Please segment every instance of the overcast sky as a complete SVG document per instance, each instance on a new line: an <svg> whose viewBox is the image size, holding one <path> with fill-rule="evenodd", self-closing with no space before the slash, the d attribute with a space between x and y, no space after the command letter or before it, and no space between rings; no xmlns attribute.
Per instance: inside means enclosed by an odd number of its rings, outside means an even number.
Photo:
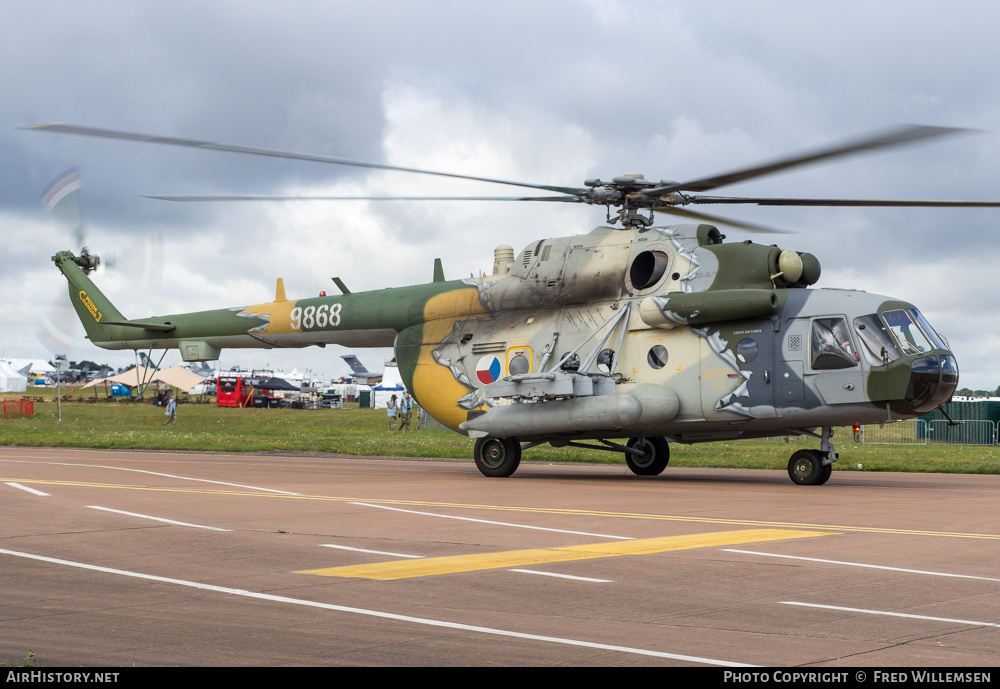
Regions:
<svg viewBox="0 0 1000 689"><path fill-rule="evenodd" d="M179 204L140 198L141 194L445 194L508 195L508 188L402 174L24 131L24 125L53 121L377 161L389 164L564 186L638 170L653 179L693 179L905 123L971 128L977 132L792 171L717 190L724 195L1000 200L1000 4L962 2L540 2L46 2L5 1L0 31L0 224L3 254L0 350L8 357L50 357L34 333L53 303L68 303L65 283L48 258L59 249L80 249L38 202L42 190L67 167L79 166L88 245L99 254L118 253L119 267L96 276L103 290L129 318L249 304L272 299L278 275L293 299L335 289L329 278L339 275L353 291L430 281L435 257L441 257L449 279L491 269L493 246L586 232L604 221L603 207L468 202ZM996 269L1000 262L1000 209L805 209L745 207L710 211L798 231L792 236L749 235L726 227L729 240L751 239L816 254L823 266L820 286L861 289L914 302L950 342L959 362L962 386L994 390L1000 383L1000 319ZM311 369L328 377L347 374L340 347L321 349L224 351L221 366ZM163 236L163 283L152 286L122 267L131 246L158 232ZM80 331L71 358L126 365L134 355L96 349ZM390 351L356 352L369 367L377 370ZM181 361L173 351L163 364Z"/></svg>

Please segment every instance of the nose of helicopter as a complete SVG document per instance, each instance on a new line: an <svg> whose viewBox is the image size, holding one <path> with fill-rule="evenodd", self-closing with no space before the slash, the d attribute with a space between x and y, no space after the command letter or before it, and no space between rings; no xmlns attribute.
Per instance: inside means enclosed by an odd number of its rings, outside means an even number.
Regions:
<svg viewBox="0 0 1000 689"><path fill-rule="evenodd" d="M872 351L879 351L885 368L888 397L899 412L907 416L924 414L934 410L950 400L958 385L959 371L956 358L947 343L916 308L909 304L894 302L881 309L881 322L872 315L856 319L858 331L863 343ZM878 329L882 322L887 326L885 330Z"/></svg>
<svg viewBox="0 0 1000 689"><path fill-rule="evenodd" d="M949 401L957 388L959 373L956 359L952 353L946 349L946 353L935 354L913 358L909 364L910 371L909 382L905 395L906 400L915 412L922 414L930 412Z"/></svg>

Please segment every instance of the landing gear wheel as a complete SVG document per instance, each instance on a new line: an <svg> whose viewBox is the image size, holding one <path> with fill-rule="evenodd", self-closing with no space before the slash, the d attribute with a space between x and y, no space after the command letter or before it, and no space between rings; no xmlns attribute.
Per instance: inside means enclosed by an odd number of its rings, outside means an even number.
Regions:
<svg viewBox="0 0 1000 689"><path fill-rule="evenodd" d="M793 483L800 485L820 485L826 482L832 471L832 465L824 466L822 453L815 450L800 450L792 455L788 464L788 474Z"/></svg>
<svg viewBox="0 0 1000 689"><path fill-rule="evenodd" d="M636 475L649 476L659 475L667 467L669 460L669 443L661 435L642 438L631 438L626 445L629 449L635 449L640 451L644 454L638 455L626 453L626 462L630 470Z"/></svg>
<svg viewBox="0 0 1000 689"><path fill-rule="evenodd" d="M830 464L824 464L823 471L821 476L815 485L822 485L826 483L832 475L832 470L833 466L831 462Z"/></svg>
<svg viewBox="0 0 1000 689"><path fill-rule="evenodd" d="M521 447L516 438L500 438L487 437L476 440L474 452L475 463L483 475L490 477L508 477L514 473L518 467L521 457Z"/></svg>

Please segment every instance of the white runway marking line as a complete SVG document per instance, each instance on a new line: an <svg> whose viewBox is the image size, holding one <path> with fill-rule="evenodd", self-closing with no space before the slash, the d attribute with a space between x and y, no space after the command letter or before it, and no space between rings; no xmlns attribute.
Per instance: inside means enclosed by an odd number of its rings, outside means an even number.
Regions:
<svg viewBox="0 0 1000 689"><path fill-rule="evenodd" d="M575 531L495 521L441 514L410 510L362 502L350 502L350 504L420 515L482 523L487 524L561 533L622 540L634 540L634 537L628 537Z"/></svg>
<svg viewBox="0 0 1000 689"><path fill-rule="evenodd" d="M323 547L345 550L349 551L366 553L394 557L420 559L424 558L424 556L417 555L401 554L396 553L373 550L359 548L332 544L319 544Z"/></svg>
<svg viewBox="0 0 1000 689"><path fill-rule="evenodd" d="M582 581L598 583L613 583L612 580L608 580L554 573L524 569L510 569L509 571L547 576Z"/></svg>
<svg viewBox="0 0 1000 689"><path fill-rule="evenodd" d="M35 495L40 496L48 497L51 495L36 489L25 486L19 483L13 482L6 482L5 484L12 487L22 490Z"/></svg>
<svg viewBox="0 0 1000 689"><path fill-rule="evenodd" d="M180 526L205 529L223 532L230 532L233 530L184 522L163 518L146 515L99 506L86 506L89 508L139 518Z"/></svg>
<svg viewBox="0 0 1000 689"><path fill-rule="evenodd" d="M723 549L724 552L729 552L779 558L831 564L876 569L933 576L1000 582L1000 578L996 578L940 572L911 569L852 562L803 557L799 556L783 555L734 549Z"/></svg>
<svg viewBox="0 0 1000 689"><path fill-rule="evenodd" d="M74 463L54 462L30 462L26 460L14 460L0 459L0 462L42 464L91 468L96 468L131 472L140 473L181 480L206 483L253 490L289 495L302 495L299 493L220 481L198 478L181 476L151 471L120 467Z"/></svg>
<svg viewBox="0 0 1000 689"><path fill-rule="evenodd" d="M54 564L154 581L255 599L311 607L442 628L447 628L477 633L617 652L703 664L730 667L757 667L752 665L716 659L678 654L557 637L538 635L397 614L312 601L219 586L104 567L4 549L0 549L0 553Z"/></svg>
<svg viewBox="0 0 1000 689"><path fill-rule="evenodd" d="M788 601L781 601L780 604L799 606L847 612L852 612L875 615L887 616L930 621L944 622L976 626L1000 627L999 623L929 616L864 609Z"/></svg>

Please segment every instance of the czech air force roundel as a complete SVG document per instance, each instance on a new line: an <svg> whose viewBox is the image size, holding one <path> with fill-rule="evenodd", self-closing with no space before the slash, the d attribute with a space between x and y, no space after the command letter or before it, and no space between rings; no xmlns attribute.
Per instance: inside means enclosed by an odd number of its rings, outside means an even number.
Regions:
<svg viewBox="0 0 1000 689"><path fill-rule="evenodd" d="M488 355L481 358L478 363L476 369L478 380L484 384L489 384L498 380L502 374L502 366L499 360L496 356Z"/></svg>

